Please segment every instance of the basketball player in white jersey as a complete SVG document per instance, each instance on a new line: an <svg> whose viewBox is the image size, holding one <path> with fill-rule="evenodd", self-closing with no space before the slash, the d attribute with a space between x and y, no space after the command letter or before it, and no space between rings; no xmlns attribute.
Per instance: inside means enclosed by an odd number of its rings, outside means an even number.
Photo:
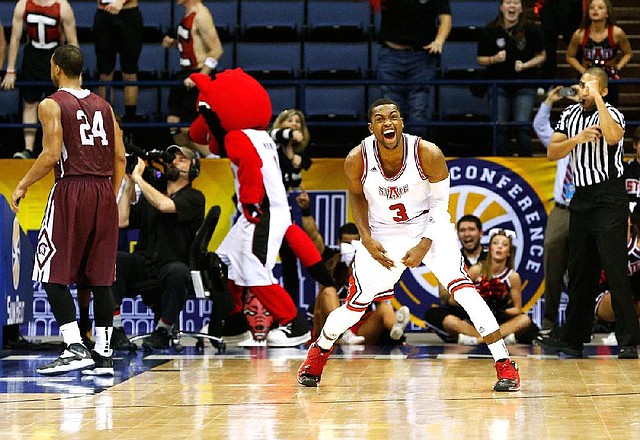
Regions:
<svg viewBox="0 0 640 440"><path fill-rule="evenodd" d="M397 103L384 98L373 103L369 110L369 129L372 134L350 152L345 161L345 171L349 185L349 198L353 217L361 236L361 242L357 242L347 302L329 315L318 339L310 346L307 357L298 371L298 383L315 388L321 379L321 375L335 341L346 330L358 321L372 301L393 296L393 287L406 267L415 267L424 262L455 299L466 311L494 357L498 379L493 388L497 391L516 391L520 389L520 379L516 363L511 360L495 318L469 278L458 246L455 228L451 221L448 209L450 179L444 155L437 146L418 137L403 133L403 121Z"/></svg>

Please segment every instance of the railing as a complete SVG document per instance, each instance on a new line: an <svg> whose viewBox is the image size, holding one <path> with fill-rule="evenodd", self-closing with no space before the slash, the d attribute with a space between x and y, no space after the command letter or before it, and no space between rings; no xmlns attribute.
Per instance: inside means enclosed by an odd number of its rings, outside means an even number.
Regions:
<svg viewBox="0 0 640 440"><path fill-rule="evenodd" d="M530 125L532 122L497 122L497 88L506 85L528 85L534 88L542 87L546 89L553 85L567 85L576 84L576 80L559 79L515 80L466 80L438 79L425 82L404 82L404 86L421 85L433 86L434 98L434 116L433 120L416 121L406 125L413 128L446 127L467 127L471 126L492 127L492 150L495 155L497 132L500 127ZM469 88L474 85L488 87L489 91L490 117L488 121L443 121L437 97L441 87L448 86ZM308 121L309 125L315 127L361 127L366 120L366 115L371 99L371 89L386 85L396 85L398 84L374 80L317 80L295 79L293 80L259 80L266 87L294 87L296 91L296 102L288 106L298 108L306 114L307 107L305 89L314 86L363 86L365 91L365 100L362 104L357 120L323 121ZM86 81L83 86L94 90L100 86L105 86L107 98L111 97L113 88L137 84L141 88L157 88L159 97L161 89L181 84L179 81L167 80L152 80L135 82L115 81L110 82ZM187 127L190 123L169 123L161 121L149 121L145 122L123 122L123 128L152 128ZM0 122L0 130L33 127L39 127L39 124L8 123ZM638 87L635 93L640 93L640 79L631 79L625 78L614 82L619 85L630 85ZM46 82L24 81L16 81L16 88L22 87L50 85ZM640 120L626 120L628 134L634 127L640 125ZM159 109L164 108L164 103L157 102ZM273 108L275 114L280 109ZM3 93L0 89L0 99Z"/></svg>

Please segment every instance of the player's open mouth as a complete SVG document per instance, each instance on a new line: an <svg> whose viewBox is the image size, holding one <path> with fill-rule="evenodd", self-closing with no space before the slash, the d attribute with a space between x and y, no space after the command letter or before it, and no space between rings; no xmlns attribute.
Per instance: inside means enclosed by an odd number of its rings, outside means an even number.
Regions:
<svg viewBox="0 0 640 440"><path fill-rule="evenodd" d="M385 130L383 133L384 138L388 141L392 141L395 137L395 131L392 129L388 129L390 130Z"/></svg>

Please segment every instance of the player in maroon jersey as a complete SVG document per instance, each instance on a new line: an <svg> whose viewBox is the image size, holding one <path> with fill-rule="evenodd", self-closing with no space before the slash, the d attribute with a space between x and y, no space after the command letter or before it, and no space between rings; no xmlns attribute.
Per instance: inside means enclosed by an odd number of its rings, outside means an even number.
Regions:
<svg viewBox="0 0 640 440"><path fill-rule="evenodd" d="M111 287L114 280L118 233L118 212L115 199L125 171L125 151L121 133L110 105L100 97L81 87L82 53L76 46L64 45L55 49L50 62L51 79L58 90L38 105L38 116L43 128L43 151L14 190L11 199L12 209L17 212L20 199L24 198L29 187L43 178L53 169L55 174L55 183L50 192L38 238L32 279L42 282L66 347L57 360L36 369L39 374L54 375L81 369L85 374L102 375L113 374L112 351L110 345L114 305ZM68 287L72 283L90 286L93 291L96 328L96 346L91 352L83 345L76 318L76 309Z"/></svg>

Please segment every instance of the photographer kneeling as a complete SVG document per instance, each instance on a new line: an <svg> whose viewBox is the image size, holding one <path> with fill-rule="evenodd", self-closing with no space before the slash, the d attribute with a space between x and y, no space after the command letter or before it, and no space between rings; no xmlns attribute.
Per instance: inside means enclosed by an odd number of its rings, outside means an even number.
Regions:
<svg viewBox="0 0 640 440"><path fill-rule="evenodd" d="M169 347L170 332L185 304L191 285L189 263L189 248L204 218L205 198L200 191L192 188L191 184L200 172L199 161L190 149L173 145L167 148L163 166L165 171L159 182L150 182L143 178L153 173L145 173L147 164L139 157L134 169L125 176L125 185L118 203L120 228L129 227L139 229L139 239L133 253L118 252L116 266L116 278L113 288L116 309L114 315L114 330L111 343L114 349L129 349L131 345L122 326L120 315L120 305L127 292L127 287L148 280L158 279L161 291L155 314L160 317L154 332L142 341L146 349L164 349ZM135 201L135 184L141 189L139 200ZM163 187L166 180L166 189L163 193L157 189ZM142 298L149 307L149 298Z"/></svg>

